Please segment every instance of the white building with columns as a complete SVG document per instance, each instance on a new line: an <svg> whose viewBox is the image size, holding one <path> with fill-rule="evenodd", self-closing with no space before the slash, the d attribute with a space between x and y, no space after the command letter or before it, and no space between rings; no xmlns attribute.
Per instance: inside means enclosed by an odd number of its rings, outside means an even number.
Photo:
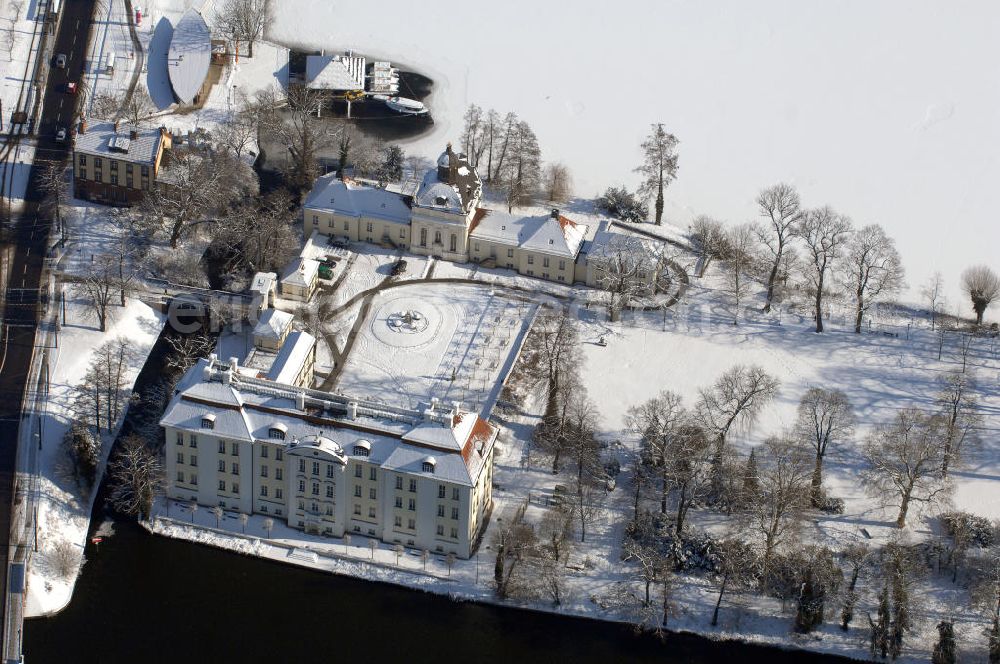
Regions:
<svg viewBox="0 0 1000 664"><path fill-rule="evenodd" d="M167 497L247 514L266 515L308 533L340 537L348 532L437 553L468 557L473 553L491 512L494 449L499 429L456 404L444 409L436 402L419 409L405 409L241 375L234 360L223 363L213 356L198 362L181 380L160 422L166 434Z"/></svg>

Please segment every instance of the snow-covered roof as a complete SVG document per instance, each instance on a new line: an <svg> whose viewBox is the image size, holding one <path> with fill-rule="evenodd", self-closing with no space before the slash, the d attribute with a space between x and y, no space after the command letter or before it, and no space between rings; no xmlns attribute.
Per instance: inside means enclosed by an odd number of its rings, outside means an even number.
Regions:
<svg viewBox="0 0 1000 664"><path fill-rule="evenodd" d="M282 285L288 285L306 287L311 285L315 280L317 276L319 265L319 261L312 259L299 257L292 261L283 274L281 281Z"/></svg>
<svg viewBox="0 0 1000 664"><path fill-rule="evenodd" d="M292 331L285 340L269 370L267 378L276 382L292 384L315 346L316 342L314 337L305 331Z"/></svg>
<svg viewBox="0 0 1000 664"><path fill-rule="evenodd" d="M191 104L202 86L208 74L211 57L211 35L209 27L199 12L190 8L175 25L168 52L167 65L170 82L175 95L183 104Z"/></svg>
<svg viewBox="0 0 1000 664"><path fill-rule="evenodd" d="M134 163L154 165L164 135L158 127L154 129L119 125L116 132L115 123L105 122L88 125L86 131L78 133L75 139L74 150L78 152L124 160ZM135 137L131 137L134 131Z"/></svg>
<svg viewBox="0 0 1000 664"><path fill-rule="evenodd" d="M568 258L575 259L578 254L587 231L587 227L562 215L556 210L547 215L519 217L508 214L502 211L488 210L480 208L476 213L470 235L471 239L481 239L517 247L525 250L551 254Z"/></svg>
<svg viewBox="0 0 1000 664"><path fill-rule="evenodd" d="M160 423L198 433L206 412L217 415L211 435L242 440L267 440L279 445L281 441L270 438L270 429L283 426L286 434L284 443L289 451L309 446L322 448L335 457L340 449L348 456L353 455L356 447L365 447L367 460L390 469L431 476L422 468L429 455L434 459L434 478L471 486L475 483L496 440L498 429L474 413L409 410L384 406L382 416L378 404L361 401L356 415L335 415L336 411L307 404L306 399L336 399L342 402L351 398L242 376L217 361L214 357L201 360L182 377ZM391 412L394 419L384 419Z"/></svg>
<svg viewBox="0 0 1000 664"><path fill-rule="evenodd" d="M404 197L398 193L363 185L351 180L343 181L332 173L320 177L307 197L304 208L308 210L324 211L352 217L366 216L397 223L410 224L410 209Z"/></svg>
<svg viewBox="0 0 1000 664"><path fill-rule="evenodd" d="M274 309L267 309L262 314L254 328L253 334L255 338L280 339L285 333L290 326L294 318L293 314Z"/></svg>
<svg viewBox="0 0 1000 664"><path fill-rule="evenodd" d="M277 275L272 272L258 272L254 274L249 290L250 292L266 296L269 291L273 289L277 281Z"/></svg>
<svg viewBox="0 0 1000 664"><path fill-rule="evenodd" d="M345 91L364 90L365 58L353 56L327 55L308 55L306 59L306 75L307 87L314 89Z"/></svg>

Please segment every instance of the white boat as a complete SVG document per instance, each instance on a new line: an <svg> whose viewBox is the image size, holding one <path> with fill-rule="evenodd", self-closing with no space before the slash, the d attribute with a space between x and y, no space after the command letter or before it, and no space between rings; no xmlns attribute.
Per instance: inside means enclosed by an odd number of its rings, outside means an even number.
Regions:
<svg viewBox="0 0 1000 664"><path fill-rule="evenodd" d="M420 115L425 114L429 111L424 104L416 100L397 96L390 98L385 102L388 108L401 114L414 115Z"/></svg>

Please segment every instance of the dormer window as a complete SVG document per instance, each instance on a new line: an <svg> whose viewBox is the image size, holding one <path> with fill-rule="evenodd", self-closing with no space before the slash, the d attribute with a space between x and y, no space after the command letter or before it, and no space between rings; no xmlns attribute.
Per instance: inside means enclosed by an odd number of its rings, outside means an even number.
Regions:
<svg viewBox="0 0 1000 664"><path fill-rule="evenodd" d="M214 429L215 420L216 418L213 413L207 413L202 416L201 421L201 428L210 430Z"/></svg>
<svg viewBox="0 0 1000 664"><path fill-rule="evenodd" d="M433 474L435 472L436 460L432 457L428 456L423 459L421 467L422 472L429 473Z"/></svg>
<svg viewBox="0 0 1000 664"><path fill-rule="evenodd" d="M287 426L280 422L275 422L270 424L268 430L268 438L274 440L286 440Z"/></svg>
<svg viewBox="0 0 1000 664"><path fill-rule="evenodd" d="M365 440L361 440L354 445L352 449L352 454L355 456L366 457L370 457L371 444Z"/></svg>

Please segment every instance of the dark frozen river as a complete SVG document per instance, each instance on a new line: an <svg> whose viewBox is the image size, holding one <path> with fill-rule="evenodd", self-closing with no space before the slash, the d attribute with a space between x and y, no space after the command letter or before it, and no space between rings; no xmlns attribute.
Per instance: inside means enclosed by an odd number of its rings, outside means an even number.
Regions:
<svg viewBox="0 0 1000 664"><path fill-rule="evenodd" d="M600 622L451 601L441 596L290 567L189 543L152 536L132 522L118 522L115 534L97 547L88 543L87 563L69 608L54 617L27 622L24 660L29 664L81 662L227 662L432 662L657 662L661 663L760 662L779 664L807 661L844 661L734 644L720 644L678 635L662 642L651 636L636 636L629 628Z"/></svg>

